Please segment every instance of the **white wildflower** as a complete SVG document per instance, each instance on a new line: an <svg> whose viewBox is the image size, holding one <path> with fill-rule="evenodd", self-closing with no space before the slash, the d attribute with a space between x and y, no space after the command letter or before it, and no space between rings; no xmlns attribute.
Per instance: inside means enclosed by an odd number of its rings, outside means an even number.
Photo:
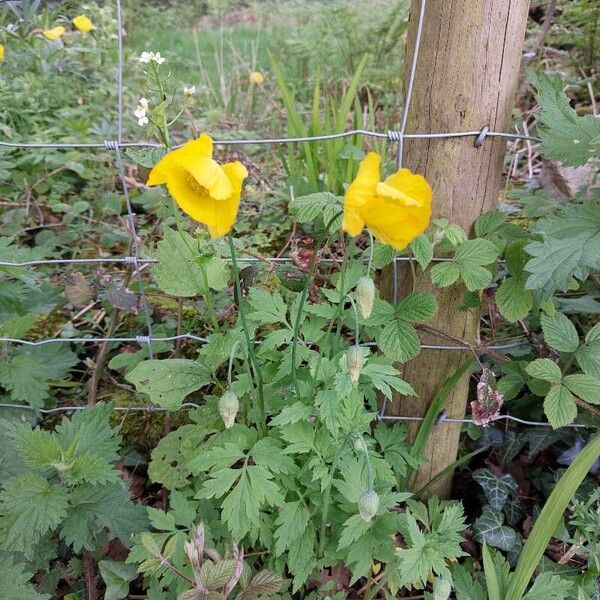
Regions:
<svg viewBox="0 0 600 600"><path fill-rule="evenodd" d="M165 62L165 58L161 56L160 52L155 52L157 53L152 52L144 51L137 60L141 63L148 64L154 62L159 65L163 64Z"/></svg>
<svg viewBox="0 0 600 600"><path fill-rule="evenodd" d="M134 115L138 120L138 124L141 128L149 124L149 120L147 114L149 107L149 101L145 98L140 98L139 103L134 111Z"/></svg>
<svg viewBox="0 0 600 600"><path fill-rule="evenodd" d="M189 96L193 96L197 94L197 90L196 86L184 86L183 91L184 95Z"/></svg>
<svg viewBox="0 0 600 600"><path fill-rule="evenodd" d="M155 62L159 65L163 64L165 62L165 58L161 56L160 52L156 52L153 58L154 62Z"/></svg>

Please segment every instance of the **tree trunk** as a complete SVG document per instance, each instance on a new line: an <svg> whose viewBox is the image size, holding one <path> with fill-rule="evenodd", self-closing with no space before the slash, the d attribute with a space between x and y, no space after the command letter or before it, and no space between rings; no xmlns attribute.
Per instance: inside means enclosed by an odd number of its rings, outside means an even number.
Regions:
<svg viewBox="0 0 600 600"><path fill-rule="evenodd" d="M406 133L477 131L489 124L490 131L507 131L510 123L528 14L528 0L428 0ZM404 142L404 166L427 177L434 191L433 217L444 217L470 231L476 218L497 205L507 140L490 137L477 149L471 137L447 139L409 139ZM404 377L417 391L419 398L398 396L386 406L389 415L422 416L437 390L468 356L462 351L423 350L419 356L404 366ZM465 291L460 285L435 291L427 275L416 279L416 289L432 291L438 300L440 312L427 324L449 336L473 343L477 341L480 315L480 310L459 310ZM444 423L435 427L427 448L428 462L419 470L414 486L416 490L456 460L461 426ZM450 417L464 417L468 395L469 376L467 372L448 397L445 408ZM404 71L407 79L412 59L421 0L412 0ZM405 263L400 263L397 282L400 299L412 290L412 275ZM452 473L429 488L428 493L447 497L451 492ZM424 333L421 338L423 344L454 345L448 338ZM393 285L393 274L391 269L384 274L382 292L390 298ZM417 422L410 427L413 437L419 427Z"/></svg>

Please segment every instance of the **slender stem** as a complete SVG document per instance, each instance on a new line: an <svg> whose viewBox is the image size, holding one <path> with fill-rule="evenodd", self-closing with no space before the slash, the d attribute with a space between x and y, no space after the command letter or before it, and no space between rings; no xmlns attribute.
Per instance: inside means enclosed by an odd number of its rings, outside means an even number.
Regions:
<svg viewBox="0 0 600 600"><path fill-rule="evenodd" d="M370 249L369 258L367 266L367 276L370 276L370 274L372 266L374 251L374 240L373 235L369 229L367 229L367 232L369 236L370 240Z"/></svg>
<svg viewBox="0 0 600 600"><path fill-rule="evenodd" d="M246 341L250 360L255 374L258 397L259 419L259 428L263 434L266 432L266 407L264 398L262 373L258 362L254 348L253 340L251 339L243 307L243 301L239 271L236 258L236 253L231 232L227 236L230 250L232 269L234 275L235 283L239 305L239 314L242 327Z"/></svg>
<svg viewBox="0 0 600 600"><path fill-rule="evenodd" d="M371 600L377 596L377 595L387 584L390 575L388 569L386 568L379 582L372 588L365 593L364 600Z"/></svg>
<svg viewBox="0 0 600 600"><path fill-rule="evenodd" d="M349 433L345 438L343 443L332 465L330 472L330 479L324 493L322 515L320 528L319 541L317 556L322 557L325 545L327 522L328 515L331 497L331 490L334 476L339 463L347 445L350 435Z"/></svg>
<svg viewBox="0 0 600 600"><path fill-rule="evenodd" d="M306 279L301 294L296 320L294 325L291 356L292 364L292 374L296 397L300 399L300 392L297 374L297 370L296 359L299 334L302 317L309 287L315 272L317 261L318 251L316 247L312 254Z"/></svg>
<svg viewBox="0 0 600 600"><path fill-rule="evenodd" d="M233 346L230 354L228 368L228 373L227 378L228 382L228 386L231 386L232 378L232 372L233 362L236 350L239 345L239 341L236 341Z"/></svg>
<svg viewBox="0 0 600 600"><path fill-rule="evenodd" d="M360 328L359 322L358 313L354 299L349 295L346 295L346 297L350 302L351 303L354 314L355 320L355 346L359 346L359 326Z"/></svg>

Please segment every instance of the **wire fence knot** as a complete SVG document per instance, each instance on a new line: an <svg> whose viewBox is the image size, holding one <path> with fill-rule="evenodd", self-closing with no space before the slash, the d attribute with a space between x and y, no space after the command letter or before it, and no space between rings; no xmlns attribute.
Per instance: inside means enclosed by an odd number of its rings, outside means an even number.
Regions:
<svg viewBox="0 0 600 600"><path fill-rule="evenodd" d="M140 344L150 344L150 336L144 335L139 335L134 339Z"/></svg>
<svg viewBox="0 0 600 600"><path fill-rule="evenodd" d="M481 147L484 144L487 137L490 132L490 128L489 125L485 125L480 131L474 142L474 147L477 148Z"/></svg>
<svg viewBox="0 0 600 600"><path fill-rule="evenodd" d="M404 132L397 130L388 130L387 133L387 139L392 142L399 142L403 139L404 135Z"/></svg>
<svg viewBox="0 0 600 600"><path fill-rule="evenodd" d="M116 140L104 140L104 145L107 150L118 150L119 148L119 142Z"/></svg>

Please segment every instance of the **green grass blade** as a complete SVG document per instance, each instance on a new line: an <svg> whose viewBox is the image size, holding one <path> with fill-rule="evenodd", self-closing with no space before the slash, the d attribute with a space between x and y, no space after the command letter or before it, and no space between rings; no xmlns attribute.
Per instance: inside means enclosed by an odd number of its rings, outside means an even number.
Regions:
<svg viewBox="0 0 600 600"><path fill-rule="evenodd" d="M487 544L484 543L482 550L483 563L488 595L489 600L502 600L501 595L499 582L495 564L494 563L490 554Z"/></svg>
<svg viewBox="0 0 600 600"><path fill-rule="evenodd" d="M548 498L521 552L515 571L511 577L506 600L521 600L532 576L569 502L594 463L600 455L600 435L596 435L577 456L565 472Z"/></svg>
<svg viewBox="0 0 600 600"><path fill-rule="evenodd" d="M423 454L427 443L433 429L437 417L441 411L448 396L465 372L472 367L474 360L470 359L461 365L456 372L446 379L434 397L425 415L414 442L411 451L411 456L416 459L420 458Z"/></svg>

